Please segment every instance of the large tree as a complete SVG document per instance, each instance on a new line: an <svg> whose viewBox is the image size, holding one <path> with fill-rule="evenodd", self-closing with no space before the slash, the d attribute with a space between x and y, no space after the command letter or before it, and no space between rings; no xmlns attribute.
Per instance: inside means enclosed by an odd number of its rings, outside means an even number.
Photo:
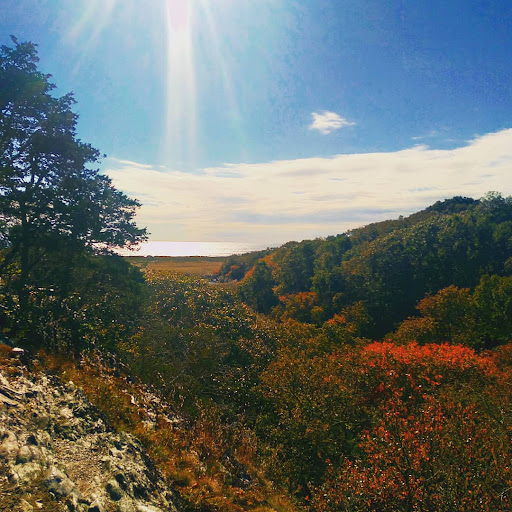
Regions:
<svg viewBox="0 0 512 512"><path fill-rule="evenodd" d="M38 59L36 45L29 42L20 43L12 36L14 45L0 47L0 250L0 283L20 312L27 309L30 295L34 290L49 289L62 300L71 293L72 276L78 261L82 263L93 254L107 254L115 248L136 244L146 238L146 230L136 227L133 218L139 203L114 188L109 178L103 175L94 167L100 156L97 150L77 138L76 130L77 116L72 110L74 99L71 93L59 97L52 94L55 88L50 75L40 72L37 67Z"/></svg>

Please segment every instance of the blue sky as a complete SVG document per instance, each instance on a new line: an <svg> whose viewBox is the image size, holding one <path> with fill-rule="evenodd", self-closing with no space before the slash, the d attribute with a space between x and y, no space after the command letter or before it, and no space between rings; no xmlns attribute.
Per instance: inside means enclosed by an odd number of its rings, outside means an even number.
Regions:
<svg viewBox="0 0 512 512"><path fill-rule="evenodd" d="M452 195L481 196L490 189L512 195L512 4L501 0L472 1L283 0L2 0L0 6L0 41L8 45L10 34L39 44L40 68L52 74L59 93L74 91L79 115L78 135L108 155L101 166L120 188L142 200L139 222L148 226L154 240L256 240L264 245L338 233L364 223L405 214Z"/></svg>

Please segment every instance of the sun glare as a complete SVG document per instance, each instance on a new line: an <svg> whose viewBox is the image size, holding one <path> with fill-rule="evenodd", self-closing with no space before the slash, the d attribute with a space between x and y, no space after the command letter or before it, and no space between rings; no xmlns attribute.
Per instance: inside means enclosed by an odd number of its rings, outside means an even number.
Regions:
<svg viewBox="0 0 512 512"><path fill-rule="evenodd" d="M74 71L78 72L87 56L96 48L101 37L110 30L119 30L119 26L146 25L150 34L151 50L156 57L164 51L165 63L161 70L165 85L165 96L162 100L163 130L161 141L161 159L171 167L194 169L198 164L198 150L202 143L198 114L204 108L218 108L222 119L231 126L234 137L233 143L243 151L246 146L236 88L232 76L232 59L236 59L236 25L232 16L232 5L228 2L213 2L209 0L161 0L152 4L153 13L149 15L141 4L133 1L124 3L117 0L83 0L74 6L74 23L65 31L68 40L80 48L80 56L74 63ZM137 32L126 30L125 40L133 47ZM151 26L154 22L159 23L159 27Z"/></svg>
<svg viewBox="0 0 512 512"><path fill-rule="evenodd" d="M187 0L168 0L166 13L167 55L167 101L165 149L167 159L186 161L191 161L195 154L197 138L196 133L196 77L193 35L194 21L194 15L191 2Z"/></svg>
<svg viewBox="0 0 512 512"><path fill-rule="evenodd" d="M174 31L179 30L186 30L189 25L191 8L191 4L190 0L168 0L168 8L170 28Z"/></svg>
<svg viewBox="0 0 512 512"><path fill-rule="evenodd" d="M65 38L69 41L88 40L83 46L82 56L73 64L73 74L77 73L82 65L82 61L87 53L95 48L98 38L102 32L112 20L114 10L117 4L118 0L90 0L84 7L76 21L67 31Z"/></svg>

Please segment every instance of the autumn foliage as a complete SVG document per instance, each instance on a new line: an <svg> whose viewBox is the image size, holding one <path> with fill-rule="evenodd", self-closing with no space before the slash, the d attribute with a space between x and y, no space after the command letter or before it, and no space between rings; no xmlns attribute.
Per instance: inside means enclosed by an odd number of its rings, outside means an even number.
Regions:
<svg viewBox="0 0 512 512"><path fill-rule="evenodd" d="M359 378L351 383L359 388L358 399L362 414L367 416L370 424L359 433L357 449L336 461L329 461L326 482L316 490L312 509L320 511L377 511L456 510L460 511L493 510L510 510L512 503L510 492L512 477L510 461L512 457L510 399L508 393L510 366L505 373L498 368L496 356L476 354L471 348L445 344L419 346L416 342L405 346L397 346L391 343L373 343L363 348L354 358Z"/></svg>

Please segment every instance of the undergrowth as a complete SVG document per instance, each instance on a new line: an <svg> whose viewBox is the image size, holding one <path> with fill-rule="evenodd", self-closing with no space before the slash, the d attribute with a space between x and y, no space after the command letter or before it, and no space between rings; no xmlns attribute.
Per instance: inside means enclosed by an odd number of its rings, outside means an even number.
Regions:
<svg viewBox="0 0 512 512"><path fill-rule="evenodd" d="M109 367L97 356L88 356L77 362L63 356L54 354L40 354L40 361L43 369L56 374L64 380L70 380L83 389L88 398L105 416L112 427L134 435L141 441L161 472L181 498L183 507L185 511L254 512L290 512L298 510L286 495L275 490L258 467L256 459L257 442L251 430L238 426L228 426L222 423L214 407L203 406L199 417L194 420L179 418L173 410L155 395L120 372Z"/></svg>

